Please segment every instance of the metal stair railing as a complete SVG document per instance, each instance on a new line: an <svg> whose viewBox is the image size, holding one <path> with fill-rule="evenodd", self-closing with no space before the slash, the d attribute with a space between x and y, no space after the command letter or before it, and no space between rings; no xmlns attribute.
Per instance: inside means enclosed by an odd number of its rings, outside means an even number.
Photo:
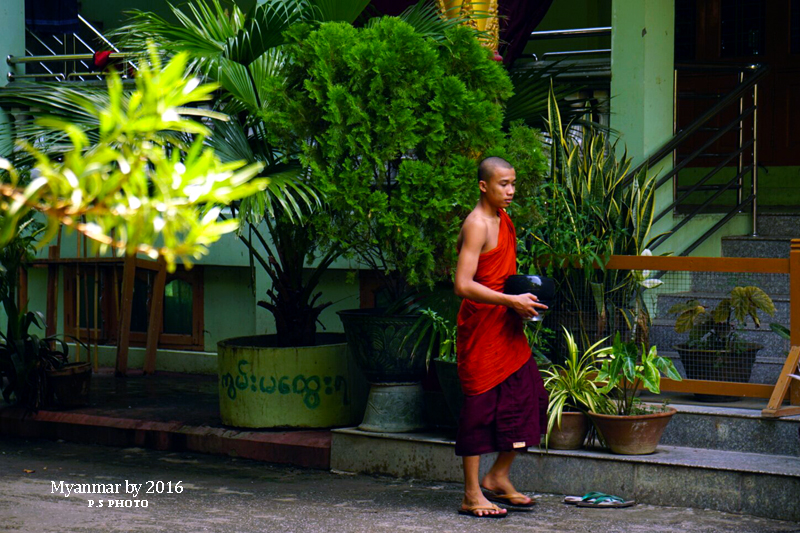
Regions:
<svg viewBox="0 0 800 533"><path fill-rule="evenodd" d="M66 51L68 47L68 40L72 40L72 49L75 53L58 53L42 38L26 28L27 32L48 54L35 55L26 47L26 55L22 57L7 56L6 60L9 65L13 65L29 63L35 64L47 72L43 73L36 73L16 74L10 71L7 76L9 81L20 79L35 79L51 78L56 81L65 81L75 78L81 81L86 81L85 77L93 77L99 80L107 73L100 71L93 71L91 65L86 61L93 61L98 50L94 48L82 37L77 32L50 36L58 45ZM125 59L127 55L120 53L119 49L87 20L79 14L78 19L88 31L114 51L109 55L109 59ZM52 69L47 65L51 63L63 63L63 73ZM79 64L86 69L85 73L74 68L70 73L69 62L75 66ZM135 65L130 61L125 62L132 68L136 69ZM78 44L86 52L78 53ZM127 76L123 72L123 77Z"/></svg>
<svg viewBox="0 0 800 533"><path fill-rule="evenodd" d="M629 173L623 184L628 186L642 170L656 165L669 156L673 156L673 168L657 180L656 187L660 187L669 180L673 179L673 202L654 216L653 223L673 212L687 200L691 194L700 191L716 191L712 195L696 206L668 231L653 243L653 249L662 244L696 216L701 213L725 192L733 189L737 191L735 205L711 228L691 243L680 255L687 256L736 215L750 207L753 219L753 236L756 232L758 185L758 137L757 133L758 115L758 83L768 74L768 66L756 64L739 67L715 64L711 65L676 65L674 79L674 94L673 137L653 154ZM738 84L734 89L720 97L718 102L682 130L677 131L677 72L694 70L738 73ZM677 174L699 158L722 158L721 162L691 186L678 187ZM728 133L738 128L737 148L730 152L719 153L706 151ZM678 162L678 149L686 145L696 132L715 132L700 146ZM729 180L720 184L706 185L718 173L737 157L737 173ZM738 113L733 120L721 127L710 127L709 124L738 101ZM752 139L744 141L745 123L752 116ZM744 196L744 176L751 174L749 195ZM752 95L752 105L745 109L745 99ZM752 162L746 166L744 160L749 151ZM719 95L682 95L683 97L708 96L719 97Z"/></svg>
<svg viewBox="0 0 800 533"><path fill-rule="evenodd" d="M557 30L536 31L530 32L529 41L578 38L583 37L598 37L611 36L612 26L603 26L601 27L578 28ZM611 53L611 48L603 49L571 50L548 52L542 54L542 60L549 58L561 58L588 55L594 56L599 55L606 55ZM521 58L532 58L537 61L540 59L534 54L523 54Z"/></svg>

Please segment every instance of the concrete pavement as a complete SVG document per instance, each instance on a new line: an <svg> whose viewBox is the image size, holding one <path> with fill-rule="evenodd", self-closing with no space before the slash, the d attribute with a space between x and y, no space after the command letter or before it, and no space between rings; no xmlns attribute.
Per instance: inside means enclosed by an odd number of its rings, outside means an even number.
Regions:
<svg viewBox="0 0 800 533"><path fill-rule="evenodd" d="M39 533L56 532L64 533L120 531L221 532L284 532L434 531L438 533L508 531L539 532L728 532L745 533L800 532L800 524L703 510L642 505L627 509L580 509L561 504L562 495L542 495L534 513L516 513L503 520L481 520L456 515L461 493L459 484L422 482L406 479L348 475L261 463L235 458L129 448L119 449L41 440L1 438L0 451L0 530ZM126 485L140 485L138 497L124 493ZM105 494L79 494L83 485L89 489L109 491ZM69 498L59 491L61 482L72 490Z"/></svg>

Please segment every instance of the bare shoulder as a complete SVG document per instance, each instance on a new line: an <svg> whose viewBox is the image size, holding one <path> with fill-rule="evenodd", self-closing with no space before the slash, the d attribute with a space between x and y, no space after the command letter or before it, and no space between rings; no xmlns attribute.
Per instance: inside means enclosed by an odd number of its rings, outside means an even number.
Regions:
<svg viewBox="0 0 800 533"><path fill-rule="evenodd" d="M487 220L474 210L466 218L462 226L458 241L459 247L476 248L481 249L487 241L488 225Z"/></svg>

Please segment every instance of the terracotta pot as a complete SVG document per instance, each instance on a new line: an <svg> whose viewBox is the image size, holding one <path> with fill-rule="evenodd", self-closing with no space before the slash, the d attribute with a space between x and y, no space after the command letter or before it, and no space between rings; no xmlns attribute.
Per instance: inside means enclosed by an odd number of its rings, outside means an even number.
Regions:
<svg viewBox="0 0 800 533"><path fill-rule="evenodd" d="M614 453L628 455L636 455L649 454L655 452L664 430L672 417L677 411L673 408L669 408L668 412L643 415L626 416L608 415L589 413L589 416L610 449Z"/></svg>
<svg viewBox="0 0 800 533"><path fill-rule="evenodd" d="M554 426L549 436L548 444L548 448L560 450L573 450L581 448L585 440L590 427L588 418L583 412L562 412L561 427Z"/></svg>

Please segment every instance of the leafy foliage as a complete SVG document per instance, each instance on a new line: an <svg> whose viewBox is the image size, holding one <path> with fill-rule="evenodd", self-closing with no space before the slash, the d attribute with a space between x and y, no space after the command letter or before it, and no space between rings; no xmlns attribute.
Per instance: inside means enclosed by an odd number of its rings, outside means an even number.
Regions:
<svg viewBox="0 0 800 533"><path fill-rule="evenodd" d="M612 348L601 346L605 339L597 342L579 356L579 349L572 335L567 329L563 327L567 350L567 355L563 364L553 364L541 369L545 388L549 394L547 435L545 442L547 444L553 428L561 426L562 415L565 410L587 412L603 412L609 409L609 400L602 392L595 379L598 373L596 361L602 356L610 352Z"/></svg>
<svg viewBox="0 0 800 533"><path fill-rule="evenodd" d="M689 333L689 346L701 349L738 351L738 331L745 326L748 316L758 328L761 323L758 310L773 316L776 308L770 297L760 288L754 286L734 287L730 292L729 297L722 300L712 312L697 300L693 299L676 304L668 312L677 315L675 329L679 333Z"/></svg>
<svg viewBox="0 0 800 533"><path fill-rule="evenodd" d="M275 116L278 128L304 139L304 156L335 215L323 222L333 242L347 243L363 262L377 269L393 272L412 285L430 286L436 279L446 277L456 257L453 244L466 208L477 200L474 160L502 142L502 102L510 95L511 87L504 70L490 59L469 28L456 27L446 30L447 39L438 42L417 33L412 26L396 18L383 18L360 30L344 24L324 24L315 30L309 27L292 29L292 44L287 47L289 84L271 95L272 108L285 110Z"/></svg>
<svg viewBox="0 0 800 533"><path fill-rule="evenodd" d="M8 178L0 187L0 209L4 214L0 231L0 245L7 244L15 234L18 221L31 210L39 211L48 217L48 236L57 231L59 223L74 228L97 242L101 248L114 247L120 254L142 252L154 257L163 256L171 269L179 259L187 263L207 252L207 246L238 226L235 221L217 221L220 207L271 185L267 179L251 180L260 169L259 165L244 166L240 163L222 163L213 151L203 146L203 136L209 132L205 126L181 115L193 113L184 106L194 102L208 100L216 87L185 78L187 55L178 55L162 70L160 60L153 54L151 65L141 63L135 91L127 95L118 76L109 76L107 105L74 92L68 99L95 119L97 124L97 143L93 144L81 126L58 118L39 118L38 124L64 134L72 148L56 160L29 144L23 145L35 158L37 176L21 189L17 172L3 159ZM197 137L192 143L175 143L163 140L163 130Z"/></svg>
<svg viewBox="0 0 800 533"><path fill-rule="evenodd" d="M357 18L367 4L366 0L267 0L246 13L235 6L223 8L219 0L197 0L182 9L172 8L179 24L170 24L152 13L134 12L132 23L119 31L127 49L134 50L146 39L153 39L165 53L184 51L191 54L194 71L221 84L218 109L236 118L228 124L215 124L209 141L226 160L243 160L262 163L271 177L280 174L285 180L287 195L273 198L266 191L244 199L238 207L238 213L247 224L240 233L241 240L249 249L254 260L265 269L273 285L260 305L274 314L281 345L297 345L313 342L317 317L330 302L320 302L321 293L316 290L322 275L347 246L345 242L329 240L317 219L330 220L329 208L316 186L319 178L298 161L297 153L308 140L316 137L313 132L306 137L281 124L281 102L267 96L286 90L288 62L285 47L288 28L301 23L309 31L325 21L339 21L345 26ZM433 39L443 31L443 23L419 5L403 15ZM310 276L304 276L304 268L309 262L315 265Z"/></svg>
<svg viewBox="0 0 800 533"><path fill-rule="evenodd" d="M596 411L602 414L613 414L626 416L644 413L648 411L640 406L640 401L636 396L636 391L642 386L656 395L660 392L660 382L662 373L671 379L678 381L682 379L671 360L658 354L655 345L648 350L644 345L638 345L634 342L623 342L618 332L609 356L600 360L600 370L597 376L598 381L606 382L606 385L598 392L612 395L614 402L608 405L605 411Z"/></svg>
<svg viewBox="0 0 800 533"><path fill-rule="evenodd" d="M415 336L417 340L411 350L416 353L418 349L422 347L426 356L427 364L434 358L449 362L456 362L456 348L457 334L456 327L433 309L428 308L420 311L419 317L406 336L404 342ZM428 341L427 346L420 346L423 341Z"/></svg>
<svg viewBox="0 0 800 533"><path fill-rule="evenodd" d="M16 303L18 291L17 283L22 264L33 258L37 239L41 237L42 226L28 214L14 238L0 250L0 299L7 318L7 326L5 332L0 334L0 387L3 397L6 402L23 406L30 409L37 409L45 402L47 395L45 376L46 370L58 368L66 362L68 353L67 345L54 337L42 338L30 332L30 326L44 327L42 313L19 310Z"/></svg>
<svg viewBox="0 0 800 533"><path fill-rule="evenodd" d="M541 215L542 223L529 225L520 232L521 251L518 255L521 271L546 273L556 280L559 299L550 311L577 329L579 346L586 349L607 332L621 329L624 320L630 329L640 318L635 310L646 313L646 307L637 305L640 281L633 272L611 271L603 268L611 255L638 255L644 253L652 241L650 236L655 200L655 178L647 176L645 169L634 177L630 186L623 185L631 170L631 160L625 152L618 159L616 144L609 142L605 134L592 128L582 130L579 136L571 124L563 125L555 93L550 90L548 132L551 140L550 177L534 198L534 207ZM568 313L578 320L567 318Z"/></svg>

